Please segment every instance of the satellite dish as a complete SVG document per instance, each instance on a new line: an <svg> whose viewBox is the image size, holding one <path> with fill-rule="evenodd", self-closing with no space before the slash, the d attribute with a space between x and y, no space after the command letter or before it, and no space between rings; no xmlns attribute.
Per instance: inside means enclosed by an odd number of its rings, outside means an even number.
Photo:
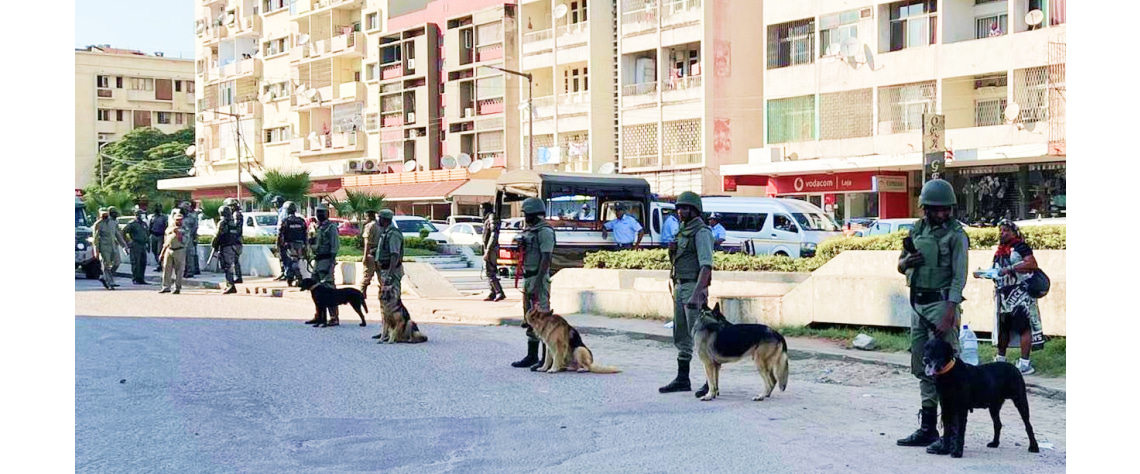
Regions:
<svg viewBox="0 0 1140 474"><path fill-rule="evenodd" d="M1036 9L1028 12L1025 17L1025 21L1027 25L1032 26L1036 26L1041 25L1044 20L1044 13L1040 10Z"/></svg>
<svg viewBox="0 0 1140 474"><path fill-rule="evenodd" d="M196 174L196 168L191 168L187 171L187 175L191 176L195 176Z"/></svg>
<svg viewBox="0 0 1140 474"><path fill-rule="evenodd" d="M306 97L308 97L311 101L316 102L320 102L321 99L319 91L316 89L309 89L306 93Z"/></svg>
<svg viewBox="0 0 1140 474"><path fill-rule="evenodd" d="M315 131L311 131L308 135L307 138L310 140L316 140L318 139L318 135Z"/></svg>
<svg viewBox="0 0 1140 474"><path fill-rule="evenodd" d="M616 166L614 162L607 162L600 166L597 173L604 174L614 174L616 170Z"/></svg>
<svg viewBox="0 0 1140 474"><path fill-rule="evenodd" d="M1019 115L1020 108L1019 104L1015 103L1010 103L1006 108L1004 112L1004 117L1006 121L1011 123L1017 119Z"/></svg>
<svg viewBox="0 0 1140 474"><path fill-rule="evenodd" d="M403 167L403 171L406 172L412 172L416 171L417 163L415 160L409 160L404 163Z"/></svg>
<svg viewBox="0 0 1140 474"><path fill-rule="evenodd" d="M308 43L311 37L307 34L300 34L298 38L297 44L300 45L304 45Z"/></svg>
<svg viewBox="0 0 1140 474"><path fill-rule="evenodd" d="M468 168L469 173L477 173L483 169L483 160L474 160Z"/></svg>
<svg viewBox="0 0 1140 474"><path fill-rule="evenodd" d="M469 154L465 153L460 153L457 157L458 166L465 168L469 167L472 163L472 158Z"/></svg>
<svg viewBox="0 0 1140 474"><path fill-rule="evenodd" d="M441 160L441 167L445 169L454 169L458 167L458 162L454 157L450 155L445 155Z"/></svg>
<svg viewBox="0 0 1140 474"><path fill-rule="evenodd" d="M189 145L185 150L186 157L187 156L194 156L196 152L196 146L194 145Z"/></svg>
<svg viewBox="0 0 1140 474"><path fill-rule="evenodd" d="M204 30L205 28L205 24L201 22L197 22L196 25L196 32L197 34L201 34Z"/></svg>
<svg viewBox="0 0 1140 474"><path fill-rule="evenodd" d="M849 37L840 43L840 51L843 56L850 58L856 57L862 49L858 39L854 37Z"/></svg>
<svg viewBox="0 0 1140 474"><path fill-rule="evenodd" d="M555 19L560 19L565 16L568 12L568 7L564 4L560 4L555 7L554 12Z"/></svg>
<svg viewBox="0 0 1140 474"><path fill-rule="evenodd" d="M489 169L493 167L496 160L492 157L488 157L481 160L483 164L482 168L485 169Z"/></svg>

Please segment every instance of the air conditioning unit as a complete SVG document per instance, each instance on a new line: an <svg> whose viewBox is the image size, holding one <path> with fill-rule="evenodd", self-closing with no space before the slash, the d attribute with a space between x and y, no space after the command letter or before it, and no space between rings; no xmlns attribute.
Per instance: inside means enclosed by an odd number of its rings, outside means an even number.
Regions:
<svg viewBox="0 0 1140 474"><path fill-rule="evenodd" d="M748 152L748 163L753 164L770 163L783 161L785 160L783 147L775 146L777 147L768 147L749 149Z"/></svg>
<svg viewBox="0 0 1140 474"><path fill-rule="evenodd" d="M415 113L413 112L408 112L407 115L407 123L415 123Z"/></svg>
<svg viewBox="0 0 1140 474"><path fill-rule="evenodd" d="M407 62L407 66L408 70L414 70L415 68L415 59L413 58L408 58Z"/></svg>
<svg viewBox="0 0 1140 474"><path fill-rule="evenodd" d="M366 173L376 173L379 169L379 164L378 160L372 159L364 159L362 161L361 172Z"/></svg>
<svg viewBox="0 0 1140 474"><path fill-rule="evenodd" d="M364 160L356 159L351 159L346 161L344 165L344 169L345 173L358 173L362 172Z"/></svg>
<svg viewBox="0 0 1140 474"><path fill-rule="evenodd" d="M467 118L471 118L475 116L474 108L470 107L464 109L464 117Z"/></svg>
<svg viewBox="0 0 1140 474"><path fill-rule="evenodd" d="M98 141L101 142L108 142L112 141L110 134L100 133L98 135Z"/></svg>

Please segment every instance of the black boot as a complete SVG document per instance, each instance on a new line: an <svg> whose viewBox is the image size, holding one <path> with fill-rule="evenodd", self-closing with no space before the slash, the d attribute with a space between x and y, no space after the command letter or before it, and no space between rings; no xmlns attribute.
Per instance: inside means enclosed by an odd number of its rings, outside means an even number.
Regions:
<svg viewBox="0 0 1140 474"><path fill-rule="evenodd" d="M494 301L495 297L498 296L496 292L492 290L492 292L482 301Z"/></svg>
<svg viewBox="0 0 1140 474"><path fill-rule="evenodd" d="M659 388L659 393L667 393L683 391L691 391L691 387L689 379L689 371L690 361L678 359L678 371L675 379L665 386Z"/></svg>
<svg viewBox="0 0 1140 474"><path fill-rule="evenodd" d="M522 368L531 366L538 360L537 356L538 352L538 341L528 341L528 352L526 357L521 360L511 363L511 367Z"/></svg>
<svg viewBox="0 0 1140 474"><path fill-rule="evenodd" d="M921 427L909 436L905 438L897 440L898 446L928 446L939 439L939 435L937 429L937 407L923 407L920 412Z"/></svg>
<svg viewBox="0 0 1140 474"><path fill-rule="evenodd" d="M545 365L545 361L547 352L547 348L545 344L542 344L542 350L537 362L530 367L530 371L534 372L539 370Z"/></svg>
<svg viewBox="0 0 1140 474"><path fill-rule="evenodd" d="M708 392L709 388L707 381L701 388L697 390L694 394L696 398L700 398L705 396Z"/></svg>
<svg viewBox="0 0 1140 474"><path fill-rule="evenodd" d="M949 439L949 434L944 431L944 434L926 448L926 452L930 454L944 455L951 454L952 448L951 449L952 444Z"/></svg>

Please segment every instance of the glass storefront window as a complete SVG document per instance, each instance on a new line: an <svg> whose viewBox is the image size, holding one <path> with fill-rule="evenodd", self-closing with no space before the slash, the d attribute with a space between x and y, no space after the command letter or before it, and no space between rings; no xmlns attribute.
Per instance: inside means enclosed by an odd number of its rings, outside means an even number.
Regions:
<svg viewBox="0 0 1140 474"><path fill-rule="evenodd" d="M948 175L948 179L956 190L958 199L957 216L964 223L974 226L992 226L1004 218L1015 220L1055 217L1065 217L1065 163L1043 163L1027 165L1005 165L952 168Z"/></svg>

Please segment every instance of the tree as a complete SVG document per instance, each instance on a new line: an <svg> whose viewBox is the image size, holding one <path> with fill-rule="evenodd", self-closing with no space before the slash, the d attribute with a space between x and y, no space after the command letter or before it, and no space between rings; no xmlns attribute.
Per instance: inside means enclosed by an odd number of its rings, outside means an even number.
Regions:
<svg viewBox="0 0 1140 474"><path fill-rule="evenodd" d="M378 211L384 207L385 195L381 194L377 195L367 191L357 191L345 188L346 196L344 200L338 200L334 199L329 196L325 196L325 200L329 202L331 206L336 209L337 214L356 223L358 228L362 229L361 222L364 218L367 211ZM357 247L363 247L363 234L357 237Z"/></svg>
<svg viewBox="0 0 1140 474"><path fill-rule="evenodd" d="M259 208L272 207L272 197L281 196L287 201L293 201L298 203L298 207L303 207L301 204L309 193L311 188L311 179L308 171L291 171L276 169L269 169L264 172L264 177L259 177L255 174L252 175L256 184L248 187L257 200Z"/></svg>
<svg viewBox="0 0 1140 474"><path fill-rule="evenodd" d="M157 189L157 180L184 177L193 166L193 158L185 156L185 149L195 142L195 131L189 128L170 134L166 134L152 127L134 129L117 141L104 147L96 165L96 175L101 166L105 178L98 184L88 188L89 193L106 193L123 192L128 193L140 201L160 201L168 199L180 200L189 198L188 193L161 191Z"/></svg>
<svg viewBox="0 0 1140 474"><path fill-rule="evenodd" d="M219 209L224 204L224 199L210 198L206 198L201 200L199 207L202 211L203 216L216 222L220 219Z"/></svg>
<svg viewBox="0 0 1140 474"><path fill-rule="evenodd" d="M99 216L98 210L101 208L114 206L118 209L121 215L132 215L132 210L136 203L135 197L126 192L109 192L101 190L94 190L85 193L83 197L86 212L96 220Z"/></svg>

